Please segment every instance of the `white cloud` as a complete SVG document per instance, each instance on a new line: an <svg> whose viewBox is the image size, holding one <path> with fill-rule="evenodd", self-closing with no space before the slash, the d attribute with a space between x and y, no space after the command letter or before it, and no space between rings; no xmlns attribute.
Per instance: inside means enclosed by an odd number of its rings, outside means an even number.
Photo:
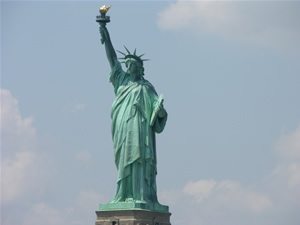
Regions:
<svg viewBox="0 0 300 225"><path fill-rule="evenodd" d="M216 203L221 204L225 206L231 207L235 211L244 210L248 210L254 213L260 213L271 207L272 203L270 197L265 194L262 194L256 191L251 190L248 188L241 185L240 183L231 181L222 181L219 182L215 192L215 197Z"/></svg>
<svg viewBox="0 0 300 225"><path fill-rule="evenodd" d="M201 180L194 182L190 182L184 187L183 192L193 197L199 203L206 199L215 205L214 207L218 207L222 206L230 208L234 211L238 212L241 210L249 210L255 213L259 213L270 207L271 207L272 203L268 196L249 190L241 185L239 184L241 183L228 180L218 182L212 179L208 180Z"/></svg>
<svg viewBox="0 0 300 225"><path fill-rule="evenodd" d="M288 187L294 189L299 190L300 188L300 163L298 162L294 162L296 163L292 163L289 165L287 170L289 178ZM299 201L300 203L300 200Z"/></svg>
<svg viewBox="0 0 300 225"><path fill-rule="evenodd" d="M33 117L30 117L23 119L18 108L18 101L12 97L10 91L1 88L1 137L2 141L1 143L2 155L1 160L2 168L2 177L1 181L2 189L2 200L4 204L12 202L30 192L33 187L35 192L39 192L39 187L34 188L35 184L32 181L38 177L36 169L38 162L36 153L37 145L37 139L36 130L33 126Z"/></svg>
<svg viewBox="0 0 300 225"><path fill-rule="evenodd" d="M289 132L283 132L279 137L274 147L274 154L279 153L278 162L274 170L264 175L264 179L245 185L237 181L227 180L204 179L195 181L190 181L184 186L182 190L170 190L161 192L159 197L163 204L168 204L173 212L173 225L185 223L190 224L250 224L264 225L299 224L300 216L296 213L300 205L299 191L300 189L300 161L299 154L300 126L293 131Z"/></svg>
<svg viewBox="0 0 300 225"><path fill-rule="evenodd" d="M86 162L90 161L91 157L92 158L90 153L87 151L79 151L81 152L77 152L74 157L75 157L75 159L82 162Z"/></svg>
<svg viewBox="0 0 300 225"><path fill-rule="evenodd" d="M246 199L246 203L250 209L254 212L259 213L264 211L272 206L272 203L268 196L252 192L247 192L246 194L245 192Z"/></svg>
<svg viewBox="0 0 300 225"><path fill-rule="evenodd" d="M277 166L274 170L272 174L273 178L276 182L284 182L291 192L291 190L300 190L300 124L294 131L287 133L283 132L280 136L278 140L275 144L275 148L277 153L279 154L280 160ZM300 199L298 202L300 203Z"/></svg>
<svg viewBox="0 0 300 225"><path fill-rule="evenodd" d="M77 112L82 110L86 107L85 104L78 104L80 103L76 104L72 110L72 112Z"/></svg>
<svg viewBox="0 0 300 225"><path fill-rule="evenodd" d="M96 210L100 202L105 202L105 198L97 192L92 190L82 190L76 200L75 206L80 210L77 211L86 211L86 213L91 212L91 210Z"/></svg>
<svg viewBox="0 0 300 225"><path fill-rule="evenodd" d="M80 191L80 186L71 202L65 201L65 192L56 188L65 188L65 185L62 187L60 183L61 176L53 176L58 170L64 175L64 169L68 166L64 163L61 167L59 161L54 160L52 154L55 152L49 152L41 151L37 136L36 129L33 125L33 117L23 118L20 112L18 102L12 95L9 90L1 89L1 122L1 136L2 140L1 145L2 154L1 159L1 202L4 212L1 219L1 224L6 225L18 224L25 225L45 224L46 225L60 225L69 223L76 225L82 225L88 223L92 224L96 219L95 211L99 202L104 202L105 198L94 191ZM86 162L91 159L90 153L86 151L82 151L74 154L74 159ZM54 194L52 189L55 189L55 196L62 201L55 205L56 201L47 197L44 193ZM18 215L15 214L17 209ZM58 158L62 155L57 155ZM68 179L68 176L63 179Z"/></svg>
<svg viewBox="0 0 300 225"><path fill-rule="evenodd" d="M300 157L300 126L298 126L298 127L295 131L288 133L282 133L279 139L276 143L275 147L281 158L293 160L298 159L299 161Z"/></svg>
<svg viewBox="0 0 300 225"><path fill-rule="evenodd" d="M27 211L23 219L23 225L33 225L37 224L54 225L72 224L75 225L83 225L87 223L91 224L96 221L96 214L94 213L97 209L98 203L104 198L100 194L94 191L90 190L81 190L78 194L74 199L73 205L71 207L63 208L59 206L56 207L52 206L46 202L40 202L32 205L31 209Z"/></svg>
<svg viewBox="0 0 300 225"><path fill-rule="evenodd" d="M232 224L241 224L248 225L252 224L263 225L270 224L274 225L274 221L272 218L269 223L264 223L266 222L263 217L269 218L270 212L274 207L273 199L269 195L268 191L263 191L258 188L255 188L243 185L239 182L231 180L223 180L219 181L212 179L203 179L189 182L180 190L172 190L164 191L159 193L159 199L161 203L169 205L170 210L172 213L172 224L177 225L185 223L186 224L208 225L219 224L227 225Z"/></svg>
<svg viewBox="0 0 300 225"><path fill-rule="evenodd" d="M1 180L2 190L2 200L4 204L15 200L23 194L26 193L27 189L30 184L27 179L28 179L28 174L33 170L33 166L36 159L36 155L32 152L21 152L16 154L15 158L5 158L2 162L2 176Z"/></svg>
<svg viewBox="0 0 300 225"><path fill-rule="evenodd" d="M209 180L201 180L194 182L192 181L187 184L184 188L183 192L190 195L194 196L198 202L200 202L205 198L209 197L209 196L213 190L217 182L211 179Z"/></svg>
<svg viewBox="0 0 300 225"><path fill-rule="evenodd" d="M180 201L181 195L182 194L180 190L170 190L166 191L162 191L158 192L158 198L161 203L161 204L165 204L166 203L174 205L178 202Z"/></svg>
<svg viewBox="0 0 300 225"><path fill-rule="evenodd" d="M98 208L98 204L104 200L105 199L102 195L95 191L91 190L81 190L75 200L75 202L72 209L72 215L74 215L72 218L72 224L84 225L88 222L90 224L94 223L96 220L96 216L95 212Z"/></svg>
<svg viewBox="0 0 300 225"><path fill-rule="evenodd" d="M36 130L33 126L33 117L28 117L23 119L19 110L18 101L14 98L12 96L9 90L1 89L1 135L2 141L1 145L2 151L5 155L7 155L21 151L31 151L36 150L37 146L37 139Z"/></svg>
<svg viewBox="0 0 300 225"><path fill-rule="evenodd" d="M300 188L300 164L299 160L294 162L282 162L278 163L278 164L272 172L271 176L270 180L271 178L272 183L273 183L279 187L282 187L279 189L284 189L284 191L289 191L291 194L294 190L295 191L297 192ZM298 200L298 201L300 205L300 200Z"/></svg>
<svg viewBox="0 0 300 225"><path fill-rule="evenodd" d="M105 197L96 192L92 190L82 190L75 196L69 207L65 207L65 202L60 202L56 206L51 204L47 201L38 201L29 205L27 203L27 207L19 213L17 218L12 216L3 218L2 223L4 225L12 225L18 223L22 225L36 225L40 224L49 225L60 225L69 224L76 225L93 224L96 220L96 216L95 211L97 210L99 202L105 202ZM12 214L15 215L15 212Z"/></svg>
<svg viewBox="0 0 300 225"><path fill-rule="evenodd" d="M298 15L300 10L299 4L291 3L257 2L219 1L184 1L180 0L172 4L167 8L159 13L157 22L160 29L181 30L191 30L195 31L201 35L214 35L228 40L244 42L273 48L281 50L292 50L299 49L300 45L298 40L300 39L299 19Z"/></svg>
<svg viewBox="0 0 300 225"><path fill-rule="evenodd" d="M39 202L41 203L34 204L30 210L28 211L23 220L22 225L33 225L37 224L52 225L62 225L70 223L68 219L68 215L63 211L57 209L43 202Z"/></svg>

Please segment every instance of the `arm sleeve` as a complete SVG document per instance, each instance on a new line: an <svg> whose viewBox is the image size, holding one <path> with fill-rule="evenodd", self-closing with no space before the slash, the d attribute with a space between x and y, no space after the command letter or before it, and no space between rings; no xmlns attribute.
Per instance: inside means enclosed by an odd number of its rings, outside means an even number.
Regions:
<svg viewBox="0 0 300 225"><path fill-rule="evenodd" d="M115 94L116 94L119 87L122 83L124 79L126 73L123 71L121 66L120 62L116 60L115 64L110 73L109 79L109 83L110 81L114 87L114 90Z"/></svg>

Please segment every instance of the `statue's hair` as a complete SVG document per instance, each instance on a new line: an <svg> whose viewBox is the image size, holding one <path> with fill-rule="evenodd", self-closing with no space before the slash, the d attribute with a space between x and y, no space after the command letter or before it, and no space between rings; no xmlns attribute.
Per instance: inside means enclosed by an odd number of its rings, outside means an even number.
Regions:
<svg viewBox="0 0 300 225"><path fill-rule="evenodd" d="M142 77L144 76L144 72L145 70L143 66L140 66L139 69L139 76Z"/></svg>

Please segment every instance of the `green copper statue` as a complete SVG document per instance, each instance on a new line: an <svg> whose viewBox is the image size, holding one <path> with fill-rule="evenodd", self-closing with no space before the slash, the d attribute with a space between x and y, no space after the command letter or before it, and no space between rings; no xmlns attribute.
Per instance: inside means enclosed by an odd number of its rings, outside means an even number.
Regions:
<svg viewBox="0 0 300 225"><path fill-rule="evenodd" d="M96 21L100 24L101 43L105 45L106 54L111 68L109 80L113 85L116 98L113 103L111 112L112 124L112 133L114 148L115 163L118 171L116 194L110 203L133 202L146 203L158 203L157 195L156 182L157 166L155 133L161 133L166 125L167 117L167 113L163 106L163 96L158 96L151 83L144 78L144 68L142 56L136 55L136 49L132 54L125 46L127 54L120 52L124 57L124 61L127 71L125 72L122 68L111 41L106 25L111 19L105 15L109 7L102 7L101 16L98 16Z"/></svg>

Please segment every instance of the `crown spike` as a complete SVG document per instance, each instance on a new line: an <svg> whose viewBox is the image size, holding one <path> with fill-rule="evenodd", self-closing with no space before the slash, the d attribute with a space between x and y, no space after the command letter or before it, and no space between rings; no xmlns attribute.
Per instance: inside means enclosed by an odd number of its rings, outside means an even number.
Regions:
<svg viewBox="0 0 300 225"><path fill-rule="evenodd" d="M118 50L117 50L119 53L125 56L126 56L126 54Z"/></svg>
<svg viewBox="0 0 300 225"><path fill-rule="evenodd" d="M143 67L143 62L146 61L151 60L149 59L142 59L141 57L145 55L146 54L139 55L141 56L136 55L136 49L137 51L136 47L133 53L134 54L130 53L130 52L126 47L124 44L124 47L128 54L126 54L122 52L117 50L120 53L124 56L126 57L122 58L117 58L119 59L126 60L121 62L121 63L125 63L127 60L128 59L133 59L137 60Z"/></svg>
<svg viewBox="0 0 300 225"><path fill-rule="evenodd" d="M124 46L124 47L130 56L130 54L131 54L129 50L127 49L125 45Z"/></svg>
<svg viewBox="0 0 300 225"><path fill-rule="evenodd" d="M145 53L139 56L138 57L140 58L145 55Z"/></svg>

